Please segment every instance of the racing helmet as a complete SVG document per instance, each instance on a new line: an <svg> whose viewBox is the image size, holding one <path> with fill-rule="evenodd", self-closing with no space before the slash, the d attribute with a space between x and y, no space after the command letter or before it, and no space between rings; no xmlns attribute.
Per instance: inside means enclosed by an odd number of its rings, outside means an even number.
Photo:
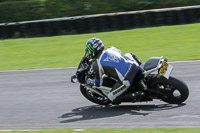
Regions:
<svg viewBox="0 0 200 133"><path fill-rule="evenodd" d="M99 38L95 37L90 39L86 42L85 49L85 55L88 59L92 59L96 58L99 54L100 53L104 50L104 44L103 43Z"/></svg>

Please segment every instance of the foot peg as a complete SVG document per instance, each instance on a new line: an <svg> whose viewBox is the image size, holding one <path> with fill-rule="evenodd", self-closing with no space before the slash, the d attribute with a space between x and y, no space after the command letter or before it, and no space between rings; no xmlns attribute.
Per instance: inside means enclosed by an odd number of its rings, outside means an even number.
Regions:
<svg viewBox="0 0 200 133"><path fill-rule="evenodd" d="M141 99L145 96L144 92L140 91L138 91L132 94L132 99Z"/></svg>
<svg viewBox="0 0 200 133"><path fill-rule="evenodd" d="M144 92L140 91L138 91L134 93L130 93L128 94L122 95L118 97L113 101L112 102L113 105L118 105L122 103L120 102L134 102L139 101L144 98L145 95Z"/></svg>
<svg viewBox="0 0 200 133"><path fill-rule="evenodd" d="M143 93L145 92L139 91L136 92L131 94L126 94L124 98L125 102L126 100L129 101L140 101L140 99L144 98L145 94Z"/></svg>

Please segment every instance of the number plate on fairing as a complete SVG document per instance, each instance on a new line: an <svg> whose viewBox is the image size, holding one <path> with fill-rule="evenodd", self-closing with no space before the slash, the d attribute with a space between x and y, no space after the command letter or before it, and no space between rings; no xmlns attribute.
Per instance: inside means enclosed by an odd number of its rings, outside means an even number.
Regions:
<svg viewBox="0 0 200 133"><path fill-rule="evenodd" d="M166 78L169 79L169 77L173 69L173 66L168 63L165 61L164 61L159 71L159 75L160 74Z"/></svg>

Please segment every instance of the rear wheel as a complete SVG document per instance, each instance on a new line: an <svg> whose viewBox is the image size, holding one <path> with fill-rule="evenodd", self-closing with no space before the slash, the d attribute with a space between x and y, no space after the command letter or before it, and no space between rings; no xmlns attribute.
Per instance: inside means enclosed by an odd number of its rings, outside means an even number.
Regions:
<svg viewBox="0 0 200 133"><path fill-rule="evenodd" d="M85 87L81 85L80 86L80 90L83 96L89 100L90 101L97 104L102 105L106 105L110 104L110 102L108 98L104 97L101 96L89 90Z"/></svg>
<svg viewBox="0 0 200 133"><path fill-rule="evenodd" d="M175 77L172 76L168 79L167 79L163 77L160 77L158 80L157 78L152 81L151 83L151 87L156 89L157 90L165 93L166 95L166 97L162 99L163 101L168 103L171 104L180 104L186 100L188 98L189 94L189 90L186 84L181 80Z"/></svg>

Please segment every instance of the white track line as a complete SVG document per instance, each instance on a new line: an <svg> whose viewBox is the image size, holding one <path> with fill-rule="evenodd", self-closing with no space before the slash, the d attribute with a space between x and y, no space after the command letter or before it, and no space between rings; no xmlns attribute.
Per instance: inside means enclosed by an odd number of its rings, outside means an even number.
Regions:
<svg viewBox="0 0 200 133"><path fill-rule="evenodd" d="M171 63L189 63L196 62L200 62L200 60L190 60L186 61L180 61L168 62Z"/></svg>
<svg viewBox="0 0 200 133"><path fill-rule="evenodd" d="M20 72L27 71L33 71L46 70L54 70L67 69L74 69L78 67L67 67L63 68L65 67L61 67L59 68L51 68L37 69L32 69L18 70L10 70L0 71L1 72L19 72L22 71Z"/></svg>
<svg viewBox="0 0 200 133"><path fill-rule="evenodd" d="M13 131L39 131L50 130L52 129L31 129L33 130L29 129L31 130L0 130L0 131L4 131L8 132ZM80 132L84 130L85 129L71 129L75 131L80 131ZM53 129L51 130L55 130L57 129Z"/></svg>

